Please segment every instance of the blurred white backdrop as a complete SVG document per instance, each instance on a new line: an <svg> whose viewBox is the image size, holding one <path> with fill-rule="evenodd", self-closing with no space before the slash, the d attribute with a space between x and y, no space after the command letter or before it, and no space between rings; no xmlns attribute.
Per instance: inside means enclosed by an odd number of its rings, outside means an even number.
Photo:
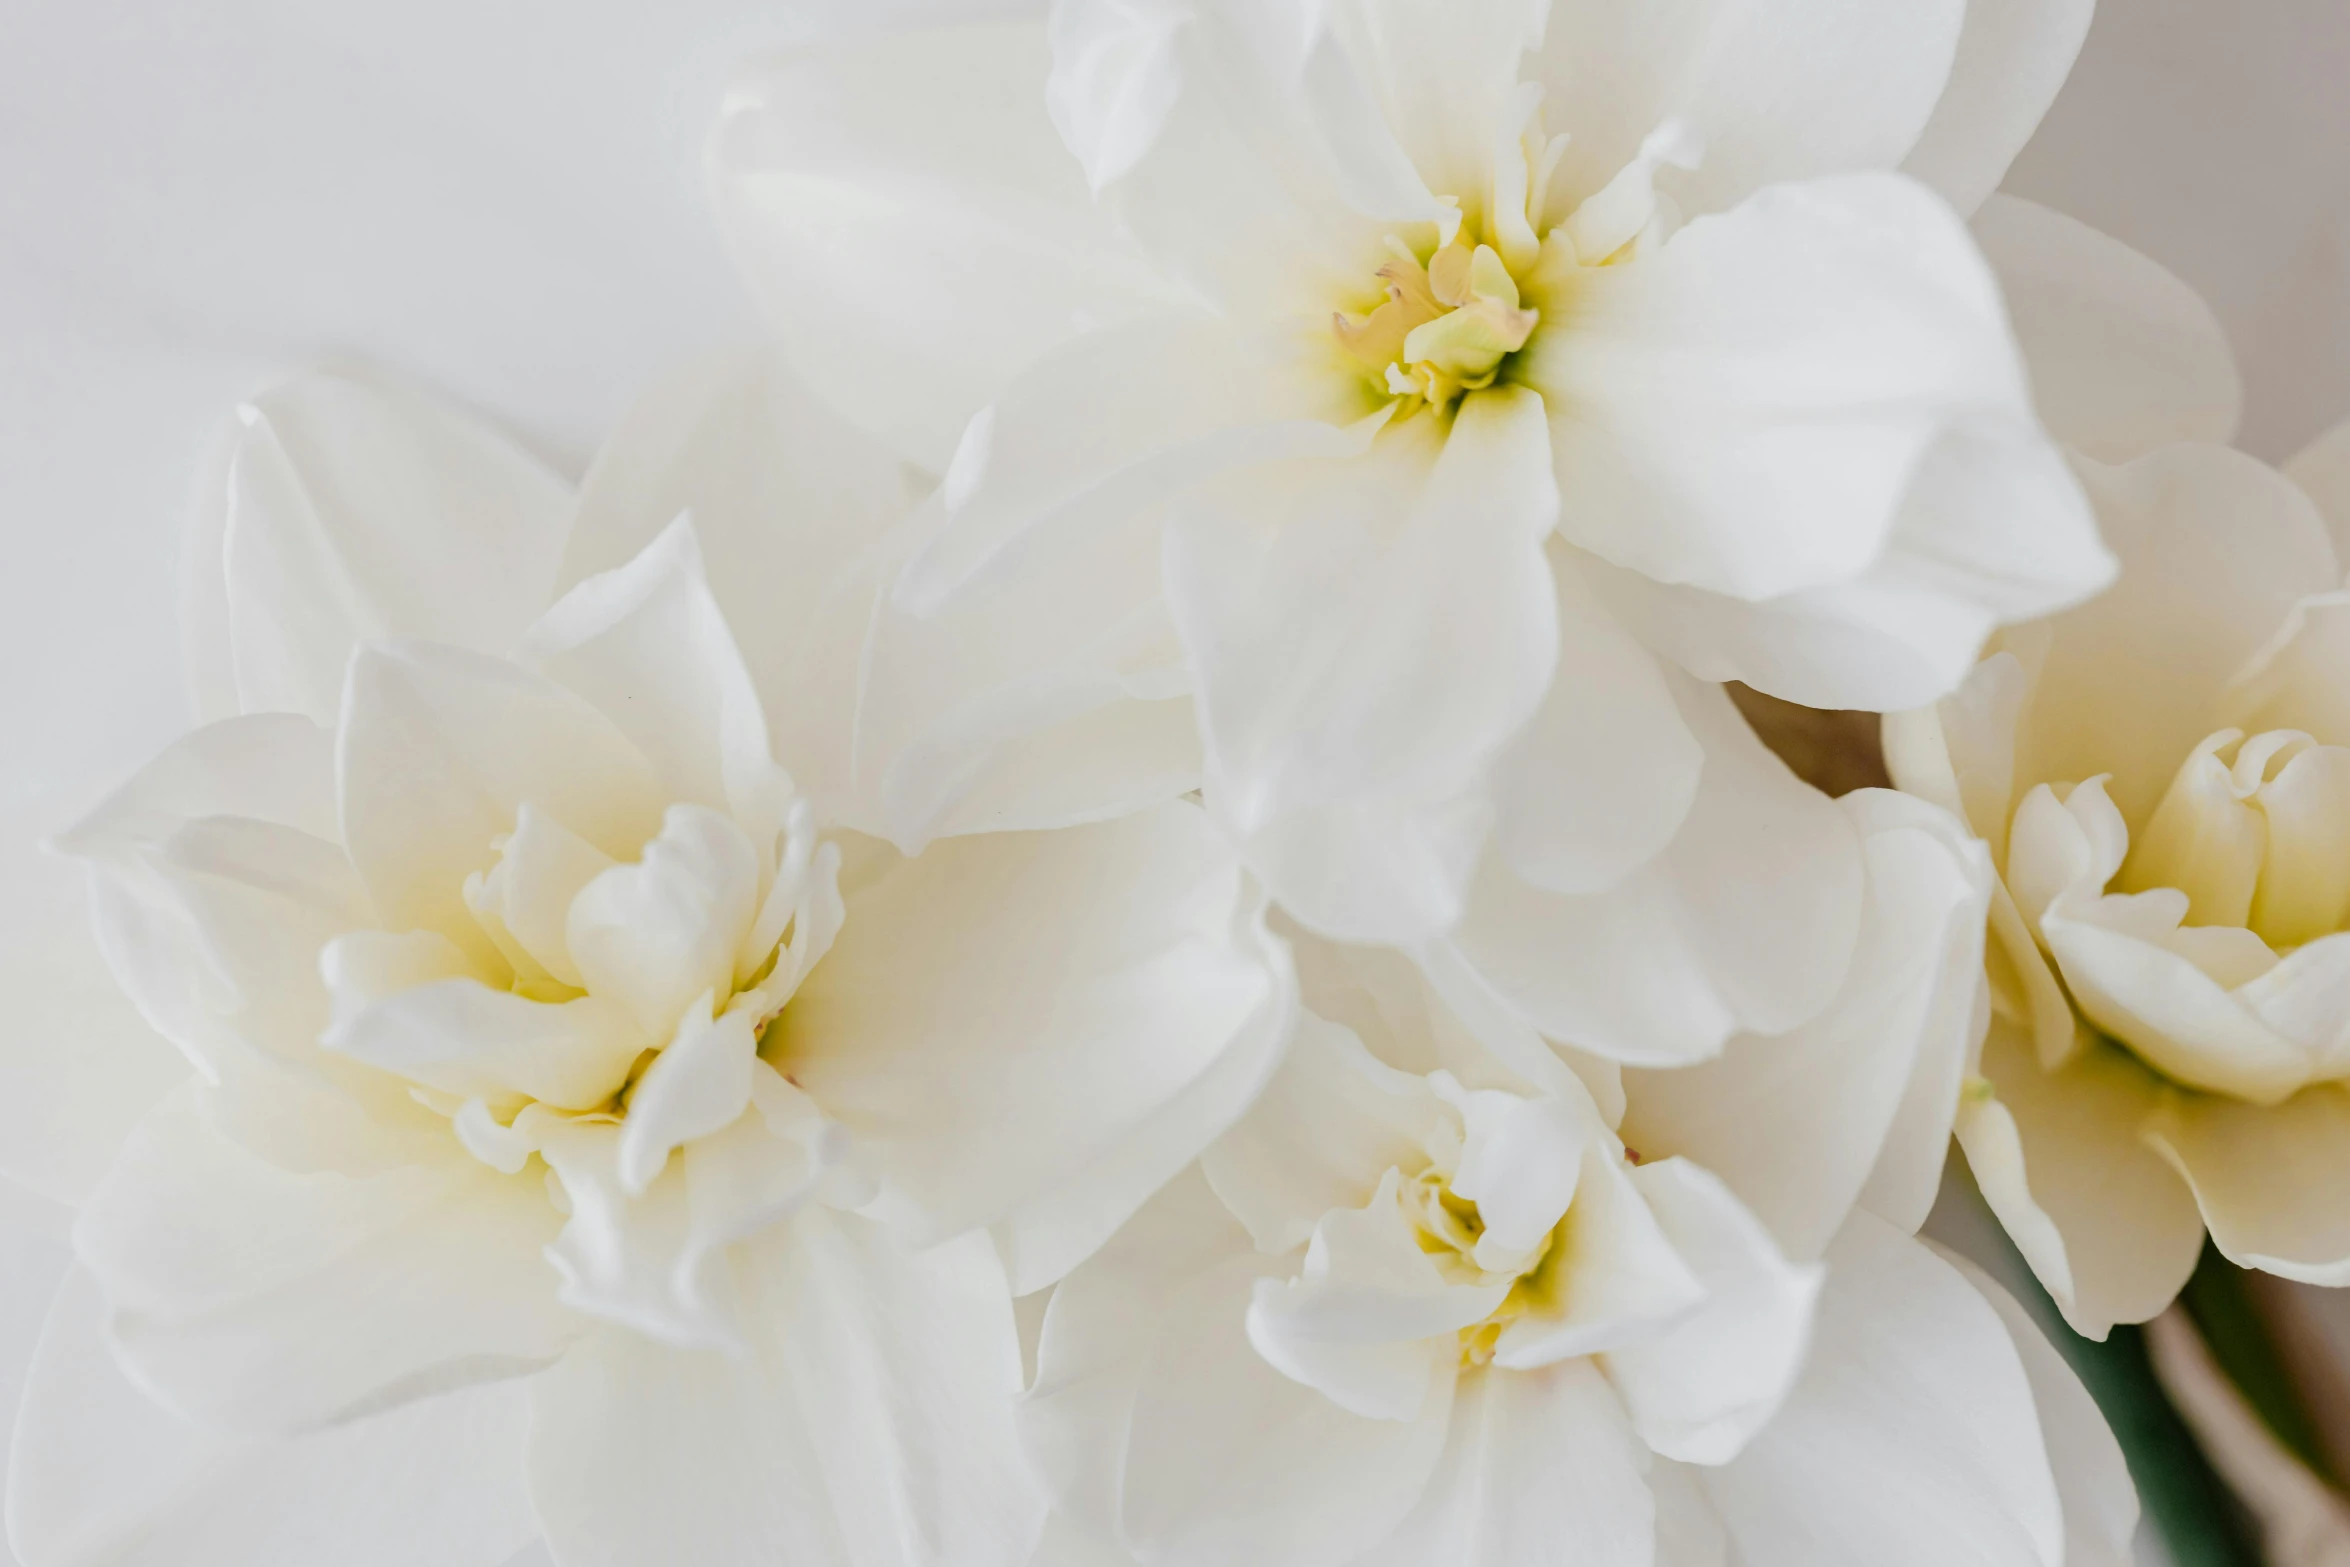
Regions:
<svg viewBox="0 0 2350 1567"><path fill-rule="evenodd" d="M321 359L378 362L471 403L574 472L637 387L667 363L754 329L704 210L698 160L703 125L732 62L816 28L922 10L1011 10L1021 0L538 0L347 3L18 0L0 11L0 686L0 866L40 876L28 842L183 725L176 624L181 524L236 400L279 375ZM2350 4L2332 0L2108 0L2066 92L2009 185L2144 249L2206 293L2235 337L2249 381L2246 445L2275 460L2350 410ZM0 1190L0 1399L11 1408L41 1301L64 1262L61 1208Z"/></svg>

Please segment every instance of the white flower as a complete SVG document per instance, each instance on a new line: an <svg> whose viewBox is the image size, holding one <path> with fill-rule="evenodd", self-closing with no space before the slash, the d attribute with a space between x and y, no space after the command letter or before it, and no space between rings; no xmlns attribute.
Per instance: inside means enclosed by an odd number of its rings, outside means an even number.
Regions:
<svg viewBox="0 0 2350 1567"><path fill-rule="evenodd" d="M825 48L782 63L738 91L715 142L723 208L754 283L824 394L945 478L932 520L876 603L860 733L864 821L907 846L971 826L1082 819L1195 785L1290 913L1329 935L1404 944L1449 939L1546 1030L1637 1061L1699 1059L1737 1030L1793 1027L1833 996L1851 949L1859 853L1835 812L1777 778L1708 683L1733 678L1818 706L1905 706L1949 689L1994 624L2077 599L2108 572L2076 485L2038 429L1995 285L1954 212L1903 160L1971 207L1995 181L2061 76L2087 12L2067 5L2024 22L1954 0L1657 19L1592 0L1361 1L1063 0L1048 26L945 29Z"/></svg>
<svg viewBox="0 0 2350 1567"><path fill-rule="evenodd" d="M728 551L736 603L789 615L829 573L888 513L802 514L850 494L839 475L870 456L758 365L724 364L674 382L608 448L579 503L498 438L404 393L343 376L302 381L259 402L230 469L223 566L227 690L243 708L175 743L62 840L93 868L101 943L126 992L198 1069L138 1123L79 1215L76 1276L54 1309L14 1454L12 1528L41 1561L105 1561L121 1540L176 1524L184 1504L113 1450L159 1444L165 1475L231 1468L261 1438L316 1494L255 1501L314 1521L315 1540L267 1554L208 1523L178 1559L498 1561L539 1526L563 1565L764 1559L867 1564L1023 1561L1043 1518L1006 1424L1020 1365L1006 1268L1029 1289L1072 1267L1246 1105L1288 1036L1292 982L1254 889L1196 807L1180 801L1064 833L959 838L914 861L828 826L771 749L765 710L677 508L679 484L703 486ZM546 603L565 566L657 527L653 542ZM401 1515L392 1542L365 1541L368 1506ZM847 444L797 474L810 434ZM765 666L781 705L796 665Z"/></svg>
<svg viewBox="0 0 2350 1567"><path fill-rule="evenodd" d="M1997 1015L1958 1131L1986 1196L2075 1326L2091 1334L2159 1312L2192 1270L2205 1232L2237 1263L2316 1283L2350 1282L2350 1232L2338 1196L2350 1173L2350 1067L2342 1026L2350 963L2350 669L2341 568L2320 511L2287 478L2223 447L2179 443L2111 468L2081 464L2124 573L2108 595L2050 621L2009 631L1958 694L1889 726L1889 754L1904 785L1963 810L2001 867L1991 974ZM2322 476L2323 450L2302 470Z"/></svg>
<svg viewBox="0 0 2350 1567"><path fill-rule="evenodd" d="M1930 1201L1976 991L1985 875L1954 823L1915 802L1873 792L1854 808L1869 821L1874 904L1920 967L1838 1008L1840 1026L1801 1040L1749 1040L1696 1073L1615 1074L1584 1057L1571 1063L1444 999L1395 955L1297 938L1300 980L1312 1011L1286 1064L1251 1113L1052 1294L1021 1434L1059 1512L1056 1560L1152 1564L1516 1567L1562 1550L1604 1567L1735 1560L1759 1567L1870 1567L1884 1563L2121 1564L2136 1510L2119 1454L2083 1391L2010 1301L1903 1233Z"/></svg>

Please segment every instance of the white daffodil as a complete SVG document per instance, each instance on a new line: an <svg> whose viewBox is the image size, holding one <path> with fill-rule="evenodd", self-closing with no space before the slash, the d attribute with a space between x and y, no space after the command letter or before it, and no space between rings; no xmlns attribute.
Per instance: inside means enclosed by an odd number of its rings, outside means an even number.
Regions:
<svg viewBox="0 0 2350 1567"><path fill-rule="evenodd" d="M498 1562L542 1527L561 1567L776 1559L871 1566L1025 1561L1044 1513L1010 1446L1020 1356L1006 1272L1030 1289L1074 1265L1242 1109L1279 1056L1293 1007L1286 955L1251 884L1197 807L1180 801L1068 832L959 838L914 861L830 826L778 760L760 698L683 519L547 604L564 563L658 526L688 482L764 533L727 543L729 571L783 561L773 581L732 583L734 601L786 615L818 595L789 569L791 539L828 566L829 535L888 517L769 511L806 439L771 422L789 395L764 369L731 365L673 384L607 450L579 503L498 438L408 395L342 376L304 381L260 401L231 464L221 563L231 715L173 745L61 840L92 869L101 946L138 1012L197 1069L138 1122L85 1202L13 1452L11 1532L35 1563ZM846 499L813 467L798 505Z"/></svg>
<svg viewBox="0 0 2350 1567"><path fill-rule="evenodd" d="M2094 1335L2161 1310L2192 1271L2205 1231L2237 1263L2316 1283L2350 1283L2350 1224L2339 1198L2350 1173L2350 1061L2344 1042L2350 967L2350 641L2341 567L2319 508L2286 477L2223 447L2179 443L2112 467L2081 465L2124 570L2112 591L2076 611L2007 632L1958 694L1888 726L1888 755L1903 786L1963 810L2001 868L1990 973L1997 1014L1958 1130L1983 1192L2075 1326ZM2320 486L2327 470L2322 446L2301 468Z"/></svg>
<svg viewBox="0 0 2350 1567"><path fill-rule="evenodd" d="M907 846L971 826L1081 819L1194 785L1294 916L1340 938L1498 949L1540 929L1544 951L1606 954L1546 985L1487 967L1529 1017L1631 1060L1694 1059L1737 1030L1791 1028L1833 996L1851 949L1860 855L1826 802L1752 782L1737 719L1703 683L1735 678L1815 706L1900 707L1948 690L1994 624L2078 599L2109 572L2077 486L2037 426L1996 287L1953 207L1979 203L2064 75L2087 7L2020 15L1959 0L1662 15L1598 1L1061 0L1048 24L899 32L786 59L738 89L714 142L722 209L751 280L821 392L945 481L872 625L857 766L869 824Z"/></svg>
<svg viewBox="0 0 2350 1567"><path fill-rule="evenodd" d="M1472 1006L1458 1010L1395 954L1296 938L1307 1017L1289 1059L1252 1112L1053 1293L1021 1434L1057 1506L1056 1564L1517 1567L1571 1553L1599 1567L1742 1561L1760 1567L1871 1567L1884 1562L2122 1567L2136 1508L2118 1453L2083 1391L2009 1301L1905 1234L1930 1201L1976 991L1986 874L1955 823L1919 803L1873 792L1854 807L1869 829L1872 893L1901 950L1933 955L1808 1038L1745 1041L1698 1073L1616 1074L1586 1058L1569 1063Z"/></svg>

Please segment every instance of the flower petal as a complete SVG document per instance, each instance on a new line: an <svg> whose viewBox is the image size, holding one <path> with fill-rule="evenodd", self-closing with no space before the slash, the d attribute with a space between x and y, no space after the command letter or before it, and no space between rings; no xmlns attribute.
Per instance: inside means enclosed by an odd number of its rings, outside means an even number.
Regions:
<svg viewBox="0 0 2350 1567"><path fill-rule="evenodd" d="M2116 468L2075 462L2097 511L2100 533L2123 564L2114 589L2068 612L2055 623L2018 740L2018 794L2038 783L2112 776L2107 790L2127 821L2142 824L2194 743L2221 726L2215 711L2226 685L2273 635L2297 600L2339 586L2339 571L2315 508L2291 483L2251 458L2217 446L2178 443Z"/></svg>
<svg viewBox="0 0 2350 1567"><path fill-rule="evenodd" d="M1702 680L1738 680L1787 700L1828 708L1896 711L1934 701L1961 683L1996 626L2055 611L2090 594L2113 577L2114 561L2100 545L2081 488L2048 440L2020 420L1953 426L1922 455L1881 555L1856 577L1751 603L1691 586L1667 584L1593 561L1594 584L1644 641Z"/></svg>
<svg viewBox="0 0 2350 1567"><path fill-rule="evenodd" d="M467 878L496 864L495 840L513 831L525 800L613 858L631 858L658 827L662 793L651 767L625 734L578 695L502 660L423 643L364 650L353 660L339 745L343 839L385 929L433 929L473 951L491 951L463 896Z"/></svg>
<svg viewBox="0 0 2350 1567"><path fill-rule="evenodd" d="M943 472L964 425L1028 363L1066 337L1148 310L1168 299L1169 289L1090 201L1081 168L1060 143L1043 105L1049 56L1042 26L1012 21L871 31L765 60L737 79L726 96L708 150L720 221L750 288L815 390L910 462Z"/></svg>
<svg viewBox="0 0 2350 1567"><path fill-rule="evenodd" d="M1703 765L1703 752L1681 718L1654 658L1621 624L1585 579L1582 560L1553 546L1549 562L1559 597L1557 670L1540 705L1495 767L1496 844L1504 861L1526 883L1560 893L1591 892L1613 884L1661 851L1687 816Z"/></svg>
<svg viewBox="0 0 2350 1567"><path fill-rule="evenodd" d="M1292 0L1174 6L1077 0L1056 8L1050 25L1054 62L1046 96L1063 139L1129 230L1167 271L1231 312L1305 311L1317 320L1330 308L1330 285L1359 287L1382 264L1381 240L1400 223L1436 220L1443 211L1397 143L1357 62L1315 10Z"/></svg>
<svg viewBox="0 0 2350 1567"><path fill-rule="evenodd" d="M1653 578L1756 601L1856 578L1884 551L1919 463L1955 427L2009 428L2029 420L2028 392L1993 280L1962 225L1925 189L1890 175L1855 175L1771 187L1728 212L1695 220L1655 252L1624 265L1581 270L1530 294L1545 320L1527 349L1521 378L1545 397L1564 503L1559 530L1572 543Z"/></svg>
<svg viewBox="0 0 2350 1567"><path fill-rule="evenodd" d="M911 613L929 617L962 595L989 591L1098 533L1153 517L1171 493L1226 472L1288 460L1347 457L1362 451L1376 426L1369 407L1318 411L1286 375L1223 322L1188 308L1085 334L1052 351L1007 385L1002 396L971 424L957 448L941 494L948 524L924 542L892 591L896 604Z"/></svg>
<svg viewBox="0 0 2350 1567"><path fill-rule="evenodd" d="M1226 833L1239 844L1254 874L1273 890L1286 914L1308 929L1334 940L1402 945L1438 938L1459 924L1491 829L1492 811L1480 790L1432 803L1392 800L1364 800L1314 804L1281 814L1251 834L1226 826Z"/></svg>
<svg viewBox="0 0 2350 1567"><path fill-rule="evenodd" d="M522 660L593 704L631 741L659 775L666 800L694 803L730 814L758 849L762 866L771 864L774 834L781 828L791 783L773 759L759 696L728 626L709 588L691 519L678 519L629 563L580 583L544 614L524 638Z"/></svg>
<svg viewBox="0 0 2350 1567"><path fill-rule="evenodd" d="M2066 215L2012 196L1993 194L1973 220L1973 231L1997 275L2025 355L2039 413L2055 436L2099 462L2122 463L2171 441L2230 442L2236 431L2244 393L2232 350L2213 311L2192 289L2152 260Z"/></svg>
<svg viewBox="0 0 2350 1567"><path fill-rule="evenodd" d="M1980 1067L1998 1097L1964 1102L1955 1131L1983 1194L2074 1330L2101 1341L2114 1323L2146 1321L2170 1302L2191 1273L2202 1248L2203 1224L2191 1195L2140 1135L2168 1090L2164 1082L2117 1047L2095 1044L2056 1070L2044 1073L2029 1042L1994 1018Z"/></svg>
<svg viewBox="0 0 2350 1567"><path fill-rule="evenodd" d="M1963 27L1948 78L1932 116L1901 165L1904 171L1937 188L1961 213L1975 213L1996 190L2066 79L2090 26L2094 0L1967 0Z"/></svg>
<svg viewBox="0 0 2350 1567"><path fill-rule="evenodd" d="M1896 1561L1923 1567L2060 1567L2065 1530L2029 1381L2000 1316L1954 1270L1924 1245L1859 1212L1827 1254L1830 1270L1807 1368L1787 1404L1734 1461L1701 1476L1742 1561L1802 1561L1844 1567Z"/></svg>
<svg viewBox="0 0 2350 1567"><path fill-rule="evenodd" d="M815 681L822 690L848 689L855 742L838 760L836 780L804 779L819 801L841 801L846 822L914 852L933 838L966 832L1036 830L1119 816L1198 788L1201 749L1180 648L1163 601L1156 530L1114 527L1073 539L1067 552L1036 561L990 591L959 598L935 612L916 617L891 603L890 585L945 514L934 499L907 530L865 562L826 609L827 627L818 637L840 669Z"/></svg>
<svg viewBox="0 0 2350 1567"><path fill-rule="evenodd" d="M1268 1255L1289 1252L1308 1243L1320 1218L1334 1209L1359 1206L1391 1167L1415 1173L1445 1112L1424 1079L1396 1070L1373 1057L1351 1030L1306 1012L1286 1058L1249 1111L1201 1155L1201 1169L1221 1200Z"/></svg>
<svg viewBox="0 0 2350 1567"><path fill-rule="evenodd" d="M2134 1549L2140 1502L2121 1449L2104 1415L2075 1372L2029 1313L1988 1275L1965 1258L1937 1247L1937 1252L1966 1278L1999 1315L2021 1360L2031 1388L2060 1499L2065 1525L2064 1567L2127 1567L2139 1559Z"/></svg>
<svg viewBox="0 0 2350 1567"><path fill-rule="evenodd" d="M1808 1348L1821 1269L1791 1264L1781 1256L1770 1234L1716 1177L1684 1159L1667 1159L1638 1166L1630 1178L1705 1292L1702 1302L1659 1335L1614 1349L1602 1356L1602 1366L1646 1445L1660 1455L1684 1462L1718 1465L1734 1456L1775 1413L1795 1382Z"/></svg>
<svg viewBox="0 0 2350 1567"><path fill-rule="evenodd" d="M461 1098L528 1098L567 1110L586 1110L607 1102L625 1083L636 1058L658 1041L636 1028L621 1007L602 997L586 996L562 1003L537 1002L467 977L438 979L375 997L355 969L371 961L366 949L378 942L337 943L323 957L329 985L336 990L339 1017L322 1041L330 1050Z"/></svg>
<svg viewBox="0 0 2350 1567"><path fill-rule="evenodd" d="M1124 1433L1130 1425L1154 1340L1176 1327L1188 1283L1226 1263L1250 1257L1250 1239L1194 1168L1167 1182L1106 1244L1059 1283L1046 1304L1035 1353L1036 1376L1015 1414L1025 1455L1059 1511L1106 1538L1116 1534L1125 1459ZM1246 1312L1247 1290L1237 1291L1233 1311ZM1269 1261L1262 1266L1269 1275L1283 1270Z"/></svg>
<svg viewBox="0 0 2350 1567"><path fill-rule="evenodd" d="M1287 808L1369 798L1439 799L1461 790L1534 712L1558 662L1557 607L1542 546L1558 514L1542 405L1533 394L1511 388L1468 398L1447 431L1430 417L1383 431L1368 454L1308 470L1177 521L1167 544L1167 596L1199 682L1199 708L1209 750L1209 792L1220 813L1251 832Z"/></svg>
<svg viewBox="0 0 2350 1567"><path fill-rule="evenodd" d="M272 387L240 411L241 427L228 468L223 561L237 696L242 711L296 711L330 724L339 710L346 666L356 645L398 638L421 638L502 656L549 601L572 505L568 485L500 433L387 378L318 371Z"/></svg>
<svg viewBox="0 0 2350 1567"><path fill-rule="evenodd" d="M1959 1086L1974 1031L1990 876L1986 858L1955 821L1916 800L1869 789L1843 797L1842 806L1863 830L1869 895L1844 992L1825 1012L1784 1035L1737 1035L1719 1058L1682 1069L1628 1073L1624 1138L1647 1158L1684 1154L1725 1180L1794 1258L1818 1257L1879 1169L1894 1202L1881 1216L1921 1223L1939 1180Z"/></svg>
<svg viewBox="0 0 2350 1567"><path fill-rule="evenodd" d="M190 1061L150 1024L112 972L93 926L93 891L88 873L59 854L44 852L29 822L18 816L0 835L0 984L12 998L0 1052L0 1172L51 1200L77 1206L85 1200L142 1114L189 1073Z"/></svg>
<svg viewBox="0 0 2350 1567"><path fill-rule="evenodd" d="M285 1431L532 1369L558 1354L571 1331L540 1253L557 1224L538 1180L497 1176L450 1145L445 1159L360 1178L327 1171L299 1175L264 1161L229 1139L204 1111L202 1091L192 1085L167 1100L145 1120L76 1226L76 1251L106 1292L115 1347L139 1382L180 1412L228 1427Z"/></svg>
<svg viewBox="0 0 2350 1567"><path fill-rule="evenodd" d="M2308 1088L2275 1107L2252 1106L2217 1096L2179 1095L2166 1102L2150 1123L2148 1141L2188 1183L2216 1246L2235 1263L2315 1285L2350 1284L2350 1225L2338 1197L2350 1172L2350 1090L2329 1082Z"/></svg>
<svg viewBox="0 0 2350 1567"><path fill-rule="evenodd" d="M125 1377L106 1341L104 1303L89 1273L70 1274L52 1307L27 1383L12 1455L8 1507L11 1539L24 1559L63 1567L314 1567L322 1550L349 1567L499 1567L538 1534L519 1468L528 1396L516 1381L454 1391L300 1437L277 1438L199 1431L153 1403Z"/></svg>
<svg viewBox="0 0 2350 1567"><path fill-rule="evenodd" d="M1422 1248L1397 1199L1398 1176L1391 1170L1365 1206L1334 1209L1318 1222L1299 1278L1258 1278L1246 1316L1249 1343L1266 1363L1350 1413L1379 1421L1408 1422L1418 1417L1459 1360L1457 1334L1492 1314L1511 1290L1511 1281L1451 1283Z"/></svg>
<svg viewBox="0 0 2350 1567"><path fill-rule="evenodd" d="M1667 852L1614 889L1574 899L1542 893L1516 881L1489 859L1452 947L1490 986L1546 1035L1629 1064L1672 1066L1711 1057L1739 1027L1772 1034L1794 1027L1830 1003L1848 968L1862 903L1863 875L1858 832L1832 801L1793 777L1759 742L1722 692L1675 678L1682 716L1708 755L1695 803Z"/></svg>
<svg viewBox="0 0 2350 1567"><path fill-rule="evenodd" d="M1724 0L1662 8L1635 0L1585 0L1554 9L1542 50L1527 73L1544 84L1555 128L1574 136L1560 170L1559 189L1572 202L1594 193L1632 159L1642 139L1666 119L1679 119L1703 142L1704 165L1671 191L1689 212L1723 210L1770 182L1897 165L1918 140L1951 73L1965 5L1947 0L1909 0L1890 6L1859 0L1803 0L1762 10Z"/></svg>
<svg viewBox="0 0 2350 1567"><path fill-rule="evenodd" d="M1126 1443L1118 1519L1122 1537L1138 1557L1176 1567L1205 1567L1253 1557L1310 1567L1337 1567L1383 1539L1409 1511L1435 1468L1446 1439L1454 1381L1450 1361L1440 1363L1418 1415L1404 1420L1364 1419L1273 1368L1250 1344L1242 1326L1254 1283L1284 1263L1245 1255L1184 1283L1147 1348Z"/></svg>
<svg viewBox="0 0 2350 1567"><path fill-rule="evenodd" d="M2338 559L2350 560L2350 420L2321 435L2286 464L2284 472L2318 504L2334 540Z"/></svg>
<svg viewBox="0 0 2350 1567"><path fill-rule="evenodd" d="M532 1386L531 1494L554 1550L567 1567L633 1567L646 1561L891 1563L891 1567L1021 1567L1044 1527L1044 1502L1018 1465L1007 1418L1019 1375L1017 1335L1000 1275L982 1237L908 1257L876 1223L813 1206L736 1252L736 1265L756 1306L745 1315L758 1334L746 1356L671 1349L618 1329L592 1334Z"/></svg>
<svg viewBox="0 0 2350 1567"><path fill-rule="evenodd" d="M993 835L944 841L850 892L844 931L765 1037L764 1057L802 1086L871 1153L910 1235L925 1243L1000 1219L1041 1193L1086 1180L1138 1135L1163 1136L1157 1116L1233 1051L1252 1054L1268 1074L1291 1026L1295 995L1284 952L1261 927L1261 903L1197 809L1179 801L1113 822L1047 834ZM1174 1129L1193 1147L1163 1149L1168 1162L1129 1195L1129 1212L1243 1109L1262 1077L1239 1084L1220 1115Z"/></svg>
<svg viewBox="0 0 2350 1567"><path fill-rule="evenodd" d="M627 564L680 515L690 515L709 566L709 584L763 699L777 753L798 771L804 753L844 743L815 719L828 707L816 691L827 679L823 608L838 579L897 524L914 500L899 458L849 425L788 371L777 352L765 349L711 356L663 380L636 403L602 446L584 481L563 562L561 588Z"/></svg>
<svg viewBox="0 0 2350 1567"><path fill-rule="evenodd" d="M1589 1361L1575 1360L1531 1371L1482 1370L1464 1375L1456 1396L1446 1451L1414 1511L1391 1535L1348 1567L1510 1567L1543 1559L1571 1540L1576 1567L1650 1567L1656 1559L1656 1506L1643 1476L1651 1463L1612 1389Z"/></svg>
<svg viewBox="0 0 2350 1567"><path fill-rule="evenodd" d="M566 945L593 996L623 1008L652 1042L664 1042L697 996L725 997L732 992L736 955L757 909L762 869L757 849L731 819L699 805L671 805L659 834L646 843L637 862L614 865L586 885L572 901L566 924Z"/></svg>

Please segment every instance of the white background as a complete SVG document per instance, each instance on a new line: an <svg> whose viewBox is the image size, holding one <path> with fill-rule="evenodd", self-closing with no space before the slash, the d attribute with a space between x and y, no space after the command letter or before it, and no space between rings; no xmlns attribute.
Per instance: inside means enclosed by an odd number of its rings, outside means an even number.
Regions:
<svg viewBox="0 0 2350 1567"><path fill-rule="evenodd" d="M208 454L237 399L278 375L322 359L370 360L410 374L494 416L556 462L575 471L634 389L667 363L753 329L704 211L697 158L702 127L731 63L826 21L806 6L726 0L430 0L370 5L254 0L9 0L0 13L0 741L0 868L74 802L137 762L184 721L175 631L180 529ZM2350 11L2344 0L2107 0L2073 81L2009 184L2148 251L2206 293L2235 337L2250 383L2245 444L2275 460L2350 411ZM62 1260L60 1216L0 1191L0 1233L24 1216L49 1238L0 1235L0 1408L10 1408L38 1301ZM862 19L914 8L921 0L841 0Z"/></svg>

